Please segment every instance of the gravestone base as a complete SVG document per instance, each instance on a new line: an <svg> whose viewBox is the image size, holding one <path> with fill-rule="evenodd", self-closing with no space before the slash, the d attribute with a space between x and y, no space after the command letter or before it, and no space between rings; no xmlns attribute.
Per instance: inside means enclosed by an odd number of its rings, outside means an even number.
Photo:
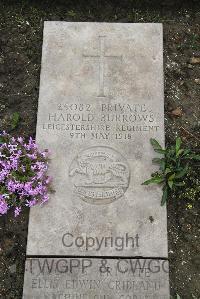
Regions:
<svg viewBox="0 0 200 299"><path fill-rule="evenodd" d="M120 259L82 258L27 258L26 263L26 267L24 288L23 299L112 299L169 299L168 261L155 259Z"/></svg>

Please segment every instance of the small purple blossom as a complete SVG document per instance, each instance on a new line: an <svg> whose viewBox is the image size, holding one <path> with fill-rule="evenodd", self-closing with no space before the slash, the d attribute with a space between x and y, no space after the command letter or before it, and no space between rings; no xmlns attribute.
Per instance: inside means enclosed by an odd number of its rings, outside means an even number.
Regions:
<svg viewBox="0 0 200 299"><path fill-rule="evenodd" d="M27 143L23 137L13 138L3 130L0 134L1 141L0 144L0 216L7 213L8 210L13 208L15 217L17 217L25 206L31 207L39 203L43 204L47 202L49 198L48 195L49 186L52 180L47 174L48 166L48 160L49 152L48 150L42 151L39 150L37 145L32 137L30 137Z"/></svg>
<svg viewBox="0 0 200 299"><path fill-rule="evenodd" d="M22 137L18 137L17 140L20 144L23 144L24 139Z"/></svg>
<svg viewBox="0 0 200 299"><path fill-rule="evenodd" d="M7 204L4 196L0 194L0 215L6 214L8 210L8 208L9 208Z"/></svg>
<svg viewBox="0 0 200 299"><path fill-rule="evenodd" d="M32 201L27 201L27 203L25 205L29 207L31 207L35 205L36 205L37 201L36 203L36 200L30 200Z"/></svg>
<svg viewBox="0 0 200 299"><path fill-rule="evenodd" d="M16 218L20 213L21 211L21 207L16 207L14 211L15 215Z"/></svg>

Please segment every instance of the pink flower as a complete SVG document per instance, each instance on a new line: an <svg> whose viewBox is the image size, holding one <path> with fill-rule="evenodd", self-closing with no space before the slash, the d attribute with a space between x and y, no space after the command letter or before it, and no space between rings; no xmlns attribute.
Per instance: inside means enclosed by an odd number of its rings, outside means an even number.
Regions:
<svg viewBox="0 0 200 299"><path fill-rule="evenodd" d="M0 195L0 216L7 213L7 212L9 208L7 204L3 195Z"/></svg>
<svg viewBox="0 0 200 299"><path fill-rule="evenodd" d="M46 203L49 199L49 197L50 196L47 195L43 196L42 200L42 204Z"/></svg>
<svg viewBox="0 0 200 299"><path fill-rule="evenodd" d="M29 207L33 207L32 206L36 205L36 200L30 200L32 201L27 201L27 203L25 205Z"/></svg>
<svg viewBox="0 0 200 299"><path fill-rule="evenodd" d="M16 207L14 213L15 213L15 217L16 217L20 214L21 210L21 207Z"/></svg>
<svg viewBox="0 0 200 299"><path fill-rule="evenodd" d="M22 144L24 140L22 137L18 137L17 140L20 144Z"/></svg>
<svg viewBox="0 0 200 299"><path fill-rule="evenodd" d="M9 208L13 208L15 217L17 217L25 206L31 207L39 203L43 204L48 201L48 187L51 182L51 178L47 175L48 165L48 161L47 159L49 154L48 150L40 151L34 140L31 136L26 144L23 137L14 138L9 135L6 132L0 133L3 138L3 143L0 144L0 186L3 194L0 194L0 215L6 214Z"/></svg>

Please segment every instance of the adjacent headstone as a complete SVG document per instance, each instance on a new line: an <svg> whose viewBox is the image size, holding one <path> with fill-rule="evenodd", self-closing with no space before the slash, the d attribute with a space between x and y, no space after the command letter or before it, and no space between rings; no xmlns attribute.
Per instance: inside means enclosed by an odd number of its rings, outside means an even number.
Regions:
<svg viewBox="0 0 200 299"><path fill-rule="evenodd" d="M52 151L50 173L53 177L55 193L51 193L49 203L43 207L35 207L31 209L27 249L27 257L38 257L40 262L42 256L62 257L101 257L158 258L159 263L167 259L167 238L166 209L160 206L161 190L158 186L145 187L140 184L149 177L153 169L151 160L154 156L149 140L152 136L164 144L164 130L162 25L158 24L126 24L46 22L45 21L37 128L37 141L41 147ZM103 290L89 291L90 287L86 286L86 297L77 287L77 291L69 291L64 280L76 279L99 280L102 273L94 270L100 259L91 258L92 266L84 273L68 273L53 273L51 278L58 274L63 283L55 292L41 288L43 297L39 297L37 287L29 281L34 273L27 271L25 279L24 298L108 299L113 298L129 299L158 298L168 298L168 276L166 271L152 274L145 280L149 286L143 293L141 288L118 291L103 286ZM159 280L159 276L166 282L157 290L151 289L151 280ZM116 276L116 270L111 278L121 282L128 277ZM116 266L116 260L110 260L112 270ZM100 297L101 292L105 293L105 297ZM137 285L138 276L134 280ZM38 267L33 264L33 270ZM50 257L47 262L51 263Z"/></svg>
<svg viewBox="0 0 200 299"><path fill-rule="evenodd" d="M81 259L73 258L51 258L47 259L42 258L38 259L26 259L26 268L24 298L29 299L169 299L168 281L167 277L168 267L167 261L131 259L113 259L103 260L94 258L92 259L85 258Z"/></svg>

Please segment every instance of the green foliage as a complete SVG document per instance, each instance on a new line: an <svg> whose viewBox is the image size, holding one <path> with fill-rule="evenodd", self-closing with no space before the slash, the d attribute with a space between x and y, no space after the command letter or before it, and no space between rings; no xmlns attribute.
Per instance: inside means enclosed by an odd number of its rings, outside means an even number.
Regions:
<svg viewBox="0 0 200 299"><path fill-rule="evenodd" d="M67 16L74 17L76 16L76 12L73 10L69 10L67 14L69 15Z"/></svg>
<svg viewBox="0 0 200 299"><path fill-rule="evenodd" d="M200 38L199 34L193 33L189 33L191 34L187 35L185 39L180 43L179 43L177 48L180 49L191 49L199 51L197 50L199 50L199 46Z"/></svg>
<svg viewBox="0 0 200 299"><path fill-rule="evenodd" d="M181 299L181 297L177 294L176 293L175 297L170 296L172 297L169 298L174 299ZM192 294L192 298L190 299L199 299L197 297Z"/></svg>
<svg viewBox="0 0 200 299"><path fill-rule="evenodd" d="M174 296L170 296L171 299L181 299L181 297L177 294Z"/></svg>
<svg viewBox="0 0 200 299"><path fill-rule="evenodd" d="M189 167L189 168L188 172L184 178L185 186L181 189L176 191L178 191L175 195L177 199L186 201L187 202L193 205L193 203L200 198L200 167L195 163L194 162L193 167Z"/></svg>
<svg viewBox="0 0 200 299"><path fill-rule="evenodd" d="M182 142L180 136L176 141L175 145L170 146L165 149L162 148L158 141L154 139L150 139L151 144L155 152L160 154L162 158L153 158L152 162L159 165L159 171L153 173L151 178L145 181L142 185L148 185L153 183L156 184L162 184L163 195L162 196L161 205L165 204L171 191L175 190L186 185L184 180L188 175L191 171L191 161L200 161L200 154L195 154L189 149L185 149L181 148Z"/></svg>
<svg viewBox="0 0 200 299"><path fill-rule="evenodd" d="M18 125L20 120L20 116L18 112L14 112L11 119L11 125L12 129L15 129Z"/></svg>

